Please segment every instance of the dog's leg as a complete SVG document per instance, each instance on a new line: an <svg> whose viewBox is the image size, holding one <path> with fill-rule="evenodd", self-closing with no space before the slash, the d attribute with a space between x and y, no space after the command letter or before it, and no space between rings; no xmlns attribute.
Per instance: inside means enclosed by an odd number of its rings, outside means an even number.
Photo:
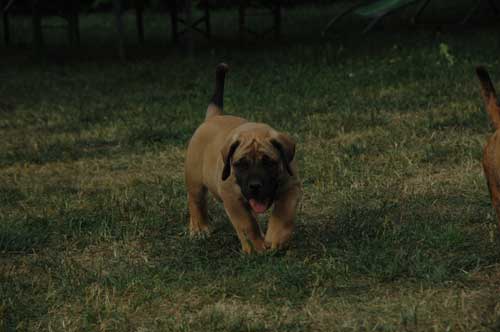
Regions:
<svg viewBox="0 0 500 332"><path fill-rule="evenodd" d="M483 153L483 168L490 195L491 201L496 213L498 230L500 235L500 183L497 169L499 169L496 162L497 158L496 147L500 145L500 141L497 140L497 133L486 143Z"/></svg>
<svg viewBox="0 0 500 332"><path fill-rule="evenodd" d="M492 200L492 204L495 210L497 218L497 225L499 233L500 235L500 190L499 186L495 183L494 179L490 181L492 182L491 184L489 180L488 182L488 186L490 190L491 200Z"/></svg>
<svg viewBox="0 0 500 332"><path fill-rule="evenodd" d="M246 253L250 253L254 251L259 252L264 252L267 248L262 233L258 224L254 217L243 204L240 200L230 200L224 199L224 207L236 231L242 246L242 250Z"/></svg>
<svg viewBox="0 0 500 332"><path fill-rule="evenodd" d="M188 190L188 201L190 216L190 223L189 228L191 237L204 237L209 235L209 227L207 221L207 207L206 196L207 190L203 185L198 187L193 187Z"/></svg>
<svg viewBox="0 0 500 332"><path fill-rule="evenodd" d="M289 241L294 229L294 220L296 213L296 211L300 197L300 190L298 187L294 186L282 194L278 198L275 202L272 214L268 224L268 227L265 238L266 243L270 245L272 249L280 249Z"/></svg>
<svg viewBox="0 0 500 332"><path fill-rule="evenodd" d="M499 235L500 233L500 194L499 194L496 199L493 200L493 204L496 212L497 220L497 224Z"/></svg>

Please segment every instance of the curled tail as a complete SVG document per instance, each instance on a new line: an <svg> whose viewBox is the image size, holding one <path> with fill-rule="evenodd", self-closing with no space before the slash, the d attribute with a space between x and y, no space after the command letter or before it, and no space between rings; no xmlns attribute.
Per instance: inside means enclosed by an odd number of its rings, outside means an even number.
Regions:
<svg viewBox="0 0 500 332"><path fill-rule="evenodd" d="M500 107L498 104L495 88L486 69L481 66L476 67L476 73L480 82L481 86L481 93L483 97L488 113L495 129L495 130L500 128Z"/></svg>
<svg viewBox="0 0 500 332"><path fill-rule="evenodd" d="M224 63L221 63L216 66L216 75L215 90L207 109L205 120L207 120L212 117L218 115L222 115L223 108L223 104L224 86L226 72L228 71L228 65Z"/></svg>

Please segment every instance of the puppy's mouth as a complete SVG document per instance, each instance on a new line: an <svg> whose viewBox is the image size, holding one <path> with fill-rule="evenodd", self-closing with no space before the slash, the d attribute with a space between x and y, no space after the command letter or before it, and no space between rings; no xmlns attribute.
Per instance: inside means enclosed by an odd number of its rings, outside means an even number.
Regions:
<svg viewBox="0 0 500 332"><path fill-rule="evenodd" d="M254 199L249 199L248 201L251 208L255 213L260 214L266 212L266 211L269 207L269 202L260 202Z"/></svg>

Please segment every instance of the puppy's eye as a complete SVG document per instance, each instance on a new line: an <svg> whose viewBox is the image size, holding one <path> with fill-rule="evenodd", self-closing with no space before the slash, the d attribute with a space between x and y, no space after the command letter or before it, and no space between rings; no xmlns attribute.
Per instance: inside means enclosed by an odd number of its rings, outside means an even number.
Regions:
<svg viewBox="0 0 500 332"><path fill-rule="evenodd" d="M248 160L244 159L241 159L237 161L232 165L235 167L239 169L245 169L249 168L250 165Z"/></svg>

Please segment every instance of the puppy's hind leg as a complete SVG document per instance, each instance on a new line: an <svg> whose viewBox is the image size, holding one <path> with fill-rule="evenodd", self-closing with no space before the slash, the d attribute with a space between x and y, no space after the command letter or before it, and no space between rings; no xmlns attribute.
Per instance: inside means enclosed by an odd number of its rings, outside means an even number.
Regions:
<svg viewBox="0 0 500 332"><path fill-rule="evenodd" d="M201 185L199 186L189 188L188 193L188 203L189 207L190 219L189 229L191 237L207 237L210 233L208 224L207 203L206 197L207 191L206 187Z"/></svg>
<svg viewBox="0 0 500 332"><path fill-rule="evenodd" d="M498 234L500 234L500 190L499 186L495 183L491 184L489 180L488 182L488 188L489 186L491 196L492 204L495 210L497 219Z"/></svg>

